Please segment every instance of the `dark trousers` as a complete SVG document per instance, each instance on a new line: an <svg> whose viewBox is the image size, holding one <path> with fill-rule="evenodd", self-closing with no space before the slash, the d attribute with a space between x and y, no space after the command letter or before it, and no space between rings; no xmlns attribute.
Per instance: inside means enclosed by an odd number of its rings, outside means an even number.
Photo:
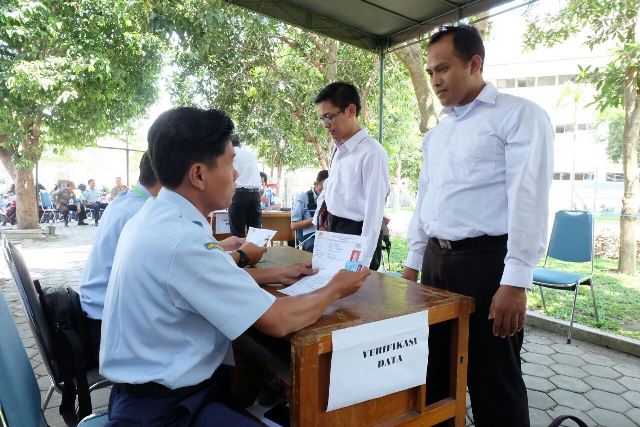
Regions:
<svg viewBox="0 0 640 427"><path fill-rule="evenodd" d="M61 205L59 209L63 216L64 224L67 225L69 219L70 211L76 212L79 223L83 221L87 218L85 209L83 205L78 206L76 205Z"/></svg>
<svg viewBox="0 0 640 427"><path fill-rule="evenodd" d="M260 192L254 191L244 191L238 188L234 194L231 205L228 210L231 234L242 238L246 237L246 231L247 227L261 228Z"/></svg>
<svg viewBox="0 0 640 427"><path fill-rule="evenodd" d="M506 253L506 242L470 249L456 250L442 249L435 239L430 239L424 254L421 283L473 297L475 301L475 312L470 316L468 371L468 384L475 426L480 427L529 427L529 418L527 392L522 376L520 354L524 332L520 332L512 337L503 338L492 336L492 321L487 319L493 296L497 290L503 272ZM429 333L429 356L427 376L427 403L431 403L450 395L449 375L450 371L451 324L447 322L431 326Z"/></svg>
<svg viewBox="0 0 640 427"><path fill-rule="evenodd" d="M87 329L89 346L88 353L90 359L87 367L89 370L99 366L99 353L101 337L101 320L91 319L85 316L86 331Z"/></svg>
<svg viewBox="0 0 640 427"><path fill-rule="evenodd" d="M115 384L111 391L109 402L109 421L105 426L112 427L196 427L221 426L258 427L258 424L229 408L222 401L229 393L229 378L228 369L220 366L211 379L197 385L171 390L154 383L139 385Z"/></svg>
<svg viewBox="0 0 640 427"><path fill-rule="evenodd" d="M93 217L95 224L98 224L99 219L100 215L100 211L101 209L105 209L108 205L107 203L97 202L94 203L89 206L90 210L91 209Z"/></svg>
<svg viewBox="0 0 640 427"><path fill-rule="evenodd" d="M327 217L328 231L345 234L358 235L362 234L363 221L356 221L349 219L336 216L329 212ZM369 268L377 271L380 266L382 258L382 249L381 245L382 241L382 231L380 231L379 237L377 243Z"/></svg>

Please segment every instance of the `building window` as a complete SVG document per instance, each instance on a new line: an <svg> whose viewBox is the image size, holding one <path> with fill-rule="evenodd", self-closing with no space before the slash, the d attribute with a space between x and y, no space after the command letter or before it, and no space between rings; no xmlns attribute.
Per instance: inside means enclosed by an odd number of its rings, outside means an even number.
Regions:
<svg viewBox="0 0 640 427"><path fill-rule="evenodd" d="M575 77L576 79L577 75L559 75L558 78L558 85L562 85L567 82L571 81L575 81Z"/></svg>
<svg viewBox="0 0 640 427"><path fill-rule="evenodd" d="M537 78L537 86L552 86L556 84L556 76L543 76Z"/></svg>
<svg viewBox="0 0 640 427"><path fill-rule="evenodd" d="M568 172L555 172L553 176L553 180L570 180L570 176L572 175Z"/></svg>
<svg viewBox="0 0 640 427"><path fill-rule="evenodd" d="M575 180L582 180L587 181L594 180L595 177L593 172L580 172L575 174Z"/></svg>
<svg viewBox="0 0 640 427"><path fill-rule="evenodd" d="M572 124L560 124L555 126L555 133L568 133L573 132L574 128L574 125Z"/></svg>
<svg viewBox="0 0 640 427"><path fill-rule="evenodd" d="M623 182L624 180L624 174L622 173L606 173L606 181L609 182Z"/></svg>
<svg viewBox="0 0 640 427"><path fill-rule="evenodd" d="M535 77L527 77L525 78L518 78L517 81L517 87L531 87L535 86Z"/></svg>
<svg viewBox="0 0 640 427"><path fill-rule="evenodd" d="M506 88L514 88L515 86L515 79L498 79L497 82L497 88L503 89Z"/></svg>

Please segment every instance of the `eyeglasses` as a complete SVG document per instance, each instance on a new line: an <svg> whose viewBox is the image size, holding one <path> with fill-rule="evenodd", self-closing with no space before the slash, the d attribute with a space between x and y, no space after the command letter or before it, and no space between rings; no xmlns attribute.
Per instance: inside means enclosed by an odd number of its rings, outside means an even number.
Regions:
<svg viewBox="0 0 640 427"><path fill-rule="evenodd" d="M324 115L319 116L319 120L325 124L331 124L334 119L341 114L345 112L342 110L336 113L328 113Z"/></svg>

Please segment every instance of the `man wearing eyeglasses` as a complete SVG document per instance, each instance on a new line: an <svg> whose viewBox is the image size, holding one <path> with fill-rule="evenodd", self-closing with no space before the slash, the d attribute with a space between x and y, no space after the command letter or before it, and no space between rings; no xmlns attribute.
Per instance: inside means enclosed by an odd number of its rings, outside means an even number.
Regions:
<svg viewBox="0 0 640 427"><path fill-rule="evenodd" d="M384 211L385 198L389 190L388 163L387 153L380 143L369 135L366 129L361 127L358 119L361 109L360 97L355 86L344 82L334 82L325 87L316 97L315 102L320 114L320 119L333 141L335 149L330 167L329 177L324 182L324 189L317 201L318 206L326 205L326 230L333 232L366 236L363 260L364 264L375 270L379 267L381 256L381 227Z"/></svg>

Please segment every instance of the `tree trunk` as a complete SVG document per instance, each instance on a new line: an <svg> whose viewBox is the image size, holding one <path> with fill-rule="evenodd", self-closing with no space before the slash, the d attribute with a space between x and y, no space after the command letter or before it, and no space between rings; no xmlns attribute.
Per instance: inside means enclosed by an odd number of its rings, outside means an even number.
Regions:
<svg viewBox="0 0 640 427"><path fill-rule="evenodd" d="M339 42L335 40L330 40L328 48L328 55L326 67L327 72L326 77L329 84L337 80L337 55L339 46Z"/></svg>
<svg viewBox="0 0 640 427"><path fill-rule="evenodd" d="M4 137L0 135L0 161L3 165L6 170L15 182L16 176L16 169L11 160L12 154L5 148L1 146L4 142Z"/></svg>
<svg viewBox="0 0 640 427"><path fill-rule="evenodd" d="M625 116L625 122L623 138L623 152L624 192L620 222L620 244L618 272L632 275L636 274L636 243L635 232L638 215L637 191L638 187L638 164L637 160L638 142L640 138L640 88L638 87L639 67L629 67L625 73L624 94ZM640 39L640 34L636 34L636 40Z"/></svg>
<svg viewBox="0 0 640 427"><path fill-rule="evenodd" d="M16 217L18 229L35 229L39 228L39 221L34 180L32 172L32 169L28 169L16 168L15 188L16 192Z"/></svg>
<svg viewBox="0 0 640 427"><path fill-rule="evenodd" d="M379 57L374 57L372 65L372 69L370 73L367 81L361 91L361 113L360 118L363 125L367 124L369 120L369 108L368 97L372 89L374 83L379 75L380 71L380 61Z"/></svg>
<svg viewBox="0 0 640 427"><path fill-rule="evenodd" d="M434 107L432 95L429 88L429 84L426 75L422 49L418 44L413 44L398 50L395 53L409 72L416 97L420 113L420 121L419 128L421 133L425 133L431 127L437 124L437 118Z"/></svg>

